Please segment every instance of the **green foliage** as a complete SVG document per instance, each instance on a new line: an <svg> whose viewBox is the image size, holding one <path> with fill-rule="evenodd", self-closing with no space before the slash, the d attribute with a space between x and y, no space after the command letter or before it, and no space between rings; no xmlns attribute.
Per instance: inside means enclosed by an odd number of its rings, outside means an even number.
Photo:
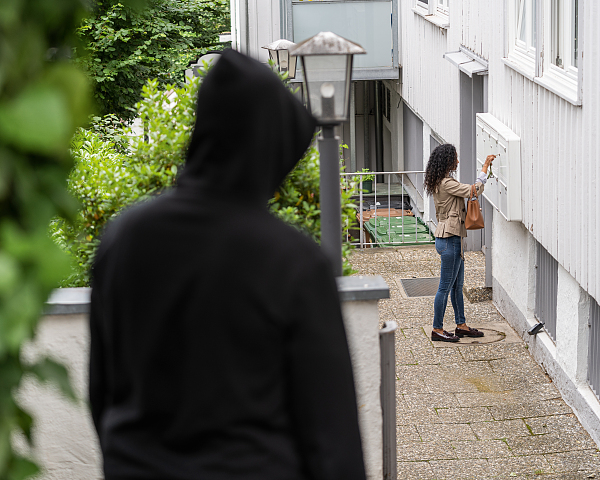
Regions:
<svg viewBox="0 0 600 480"><path fill-rule="evenodd" d="M319 186L320 178L319 153L315 146L311 145L304 156L283 182L270 201L270 209L273 214L285 222L305 233L319 243L321 238L320 207L320 190ZM348 257L352 248L349 241L349 230L356 225L356 210L351 198L357 191L354 182L349 182L346 176L341 176L342 235L344 240L342 250L343 260L343 275L349 275L355 272L348 261ZM344 168L340 162L340 171L343 172ZM348 148L345 144L339 149Z"/></svg>
<svg viewBox="0 0 600 480"><path fill-rule="evenodd" d="M178 169L183 165L195 118L195 103L200 82L195 81L180 88L169 86L167 91L161 89L158 81L152 80L143 88L142 100L136 107L145 133L136 135L131 127L120 130L110 119L97 121L92 128L79 130L71 145L75 166L69 176L68 187L81 206L74 222L60 218L53 219L51 233L56 243L69 252L74 262L74 268L70 276L64 280L63 286L85 286L89 284L89 272L102 230L106 223L124 208L174 185ZM293 171L286 178L270 203L270 209L279 218L309 235L316 241L320 242L319 155L315 147L310 147ZM343 176L341 187L344 240L355 221L356 215L351 196L356 193L355 182L347 182ZM129 138L126 156L116 145L115 139ZM343 248L344 259L349 255L350 243L345 242ZM352 273L351 265L344 261L344 274ZM110 133L103 133L107 121L110 125Z"/></svg>
<svg viewBox="0 0 600 480"><path fill-rule="evenodd" d="M63 282L63 286L85 286L89 284L89 275L94 253L99 243L99 237L105 224L125 207L156 194L173 185L179 167L183 164L195 117L195 103L199 81L195 81L180 88L169 86L167 90L161 90L158 81L152 80L143 89L143 99L138 105L139 116L145 135L134 131L133 127L111 129L109 134L103 134L103 126L112 119L101 119L90 129L80 129L74 137L70 148L76 163L68 178L68 189L81 205L73 222L62 218L54 219L51 225L51 233L56 242L69 252L75 263L73 271ZM114 142L128 139L127 154Z"/></svg>
<svg viewBox="0 0 600 480"><path fill-rule="evenodd" d="M366 175L358 176L355 177L355 182L359 182L362 177L363 182L364 181L372 180L375 178L375 174L371 174L368 172L372 172L367 168L363 168L363 169L358 172L361 173L367 173Z"/></svg>
<svg viewBox="0 0 600 480"><path fill-rule="evenodd" d="M78 31L87 44L77 60L88 73L94 84L95 97L103 114L112 113L123 119L132 119L135 115L135 105L140 100L142 88L149 78L156 78L162 85L183 83L185 69L189 62L210 50L219 50L229 45L219 43L217 35L230 30L228 0L148 0L148 8L140 10L126 6L114 0L97 0L91 16L83 21Z"/></svg>
<svg viewBox="0 0 600 480"><path fill-rule="evenodd" d="M113 114L108 114L102 117L95 116L91 117L91 123L90 127L94 132L98 134L99 138L104 141L113 144L115 149L120 153L128 153L129 149L129 140L124 131L125 123Z"/></svg>
<svg viewBox="0 0 600 480"><path fill-rule="evenodd" d="M65 391L69 391L66 369L44 358L34 365L21 363L21 346L32 338L44 303L50 292L70 270L68 258L47 235L48 223L56 214L68 218L77 208L66 190L65 180L72 165L68 150L70 140L76 128L85 123L90 111L90 97L86 76L68 62L68 57L77 40L74 33L86 11L82 0L2 0L0 4L0 479L25 479L39 471L34 463L13 452L9 438L16 431L22 432L27 440L31 439L32 419L16 402L13 395L19 387L23 376L29 374L46 381L58 381Z"/></svg>

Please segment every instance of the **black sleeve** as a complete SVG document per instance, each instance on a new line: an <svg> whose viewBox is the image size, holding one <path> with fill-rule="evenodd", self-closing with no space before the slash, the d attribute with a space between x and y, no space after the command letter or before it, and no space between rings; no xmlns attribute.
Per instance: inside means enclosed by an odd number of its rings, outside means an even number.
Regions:
<svg viewBox="0 0 600 480"><path fill-rule="evenodd" d="M365 474L352 369L335 281L328 264L322 262L309 273L305 271L296 285L295 311L300 312L290 330L289 356L292 412L297 436L307 475L312 480L365 480Z"/></svg>
<svg viewBox="0 0 600 480"><path fill-rule="evenodd" d="M90 313L90 351L89 374L89 398L93 422L100 439L102 439L100 425L105 408L106 390L105 348L103 339L102 326L102 303L100 299L100 294L99 281L93 280L92 287Z"/></svg>

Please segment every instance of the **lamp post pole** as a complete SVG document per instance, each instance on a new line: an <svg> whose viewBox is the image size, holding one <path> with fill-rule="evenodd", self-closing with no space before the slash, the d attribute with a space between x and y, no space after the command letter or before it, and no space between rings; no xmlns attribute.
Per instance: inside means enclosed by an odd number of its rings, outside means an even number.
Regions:
<svg viewBox="0 0 600 480"><path fill-rule="evenodd" d="M292 48L288 54L301 57L303 66L304 82L307 93L307 106L322 128L318 141L320 157L320 199L321 221L321 246L332 265L334 275L338 277L342 275L342 232L339 151L339 140L334 133L334 126L349 120L351 80L353 55L367 53L361 46L331 32L320 32Z"/></svg>
<svg viewBox="0 0 600 480"><path fill-rule="evenodd" d="M322 126L321 134L318 138L318 147L320 155L320 198L321 220L321 245L324 252L331 262L335 276L342 276L342 231L340 185L339 152L339 139L334 134L334 125Z"/></svg>

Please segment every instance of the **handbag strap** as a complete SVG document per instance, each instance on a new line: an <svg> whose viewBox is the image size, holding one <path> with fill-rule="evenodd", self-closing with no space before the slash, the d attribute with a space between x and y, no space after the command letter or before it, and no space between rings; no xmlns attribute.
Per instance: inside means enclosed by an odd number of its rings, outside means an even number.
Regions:
<svg viewBox="0 0 600 480"><path fill-rule="evenodd" d="M477 198L476 191L476 187L474 183L471 187L471 194L469 200L472 201Z"/></svg>

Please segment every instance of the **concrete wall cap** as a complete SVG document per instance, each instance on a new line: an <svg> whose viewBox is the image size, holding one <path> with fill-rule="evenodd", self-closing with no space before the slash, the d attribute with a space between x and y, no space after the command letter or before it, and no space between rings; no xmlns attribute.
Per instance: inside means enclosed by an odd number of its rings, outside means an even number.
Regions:
<svg viewBox="0 0 600 480"><path fill-rule="evenodd" d="M351 277L337 277L336 280L341 301L355 301L378 300L390 297L389 288L382 276L353 276Z"/></svg>
<svg viewBox="0 0 600 480"><path fill-rule="evenodd" d="M44 312L45 315L61 315L72 314L89 313L90 308L91 288L83 287L81 288L61 288L53 290L45 305Z"/></svg>

